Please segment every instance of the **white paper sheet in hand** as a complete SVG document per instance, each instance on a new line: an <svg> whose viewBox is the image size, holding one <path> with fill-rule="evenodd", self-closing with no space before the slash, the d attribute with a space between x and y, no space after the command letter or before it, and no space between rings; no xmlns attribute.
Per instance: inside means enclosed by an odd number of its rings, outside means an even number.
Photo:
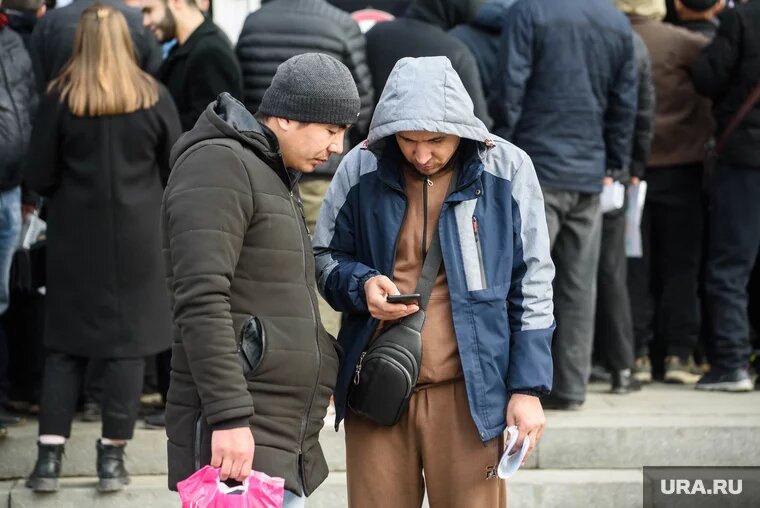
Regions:
<svg viewBox="0 0 760 508"><path fill-rule="evenodd" d="M519 432L516 426L511 426L506 429L509 436L509 439L500 459L497 470L498 477L502 479L507 479L513 476L520 467L530 447L530 438L526 434L522 446L518 451L514 449Z"/></svg>
<svg viewBox="0 0 760 508"><path fill-rule="evenodd" d="M641 227L641 221L647 193L647 183L642 181L635 185L630 185L628 189L628 205L626 213L626 233L625 238L626 256L632 258L640 258L643 254Z"/></svg>
<svg viewBox="0 0 760 508"><path fill-rule="evenodd" d="M604 187L600 197L600 205L602 213L607 213L612 211L621 209L623 207L625 199L625 194L626 190L624 185L618 182L613 182L613 183Z"/></svg>

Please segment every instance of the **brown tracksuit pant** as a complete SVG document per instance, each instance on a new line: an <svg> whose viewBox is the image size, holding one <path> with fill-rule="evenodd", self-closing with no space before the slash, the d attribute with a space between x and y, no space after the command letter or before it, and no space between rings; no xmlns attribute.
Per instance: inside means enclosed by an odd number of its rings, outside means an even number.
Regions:
<svg viewBox="0 0 760 508"><path fill-rule="evenodd" d="M420 508L426 488L431 508L506 508L506 483L496 477L487 479L488 471L495 471L503 445L502 439L494 439L485 446L479 441L479 434L470 415L463 378L447 384L433 385L414 394L410 401L408 410L397 424L391 427L379 426L349 411L345 419L348 487L348 503L350 508Z"/></svg>

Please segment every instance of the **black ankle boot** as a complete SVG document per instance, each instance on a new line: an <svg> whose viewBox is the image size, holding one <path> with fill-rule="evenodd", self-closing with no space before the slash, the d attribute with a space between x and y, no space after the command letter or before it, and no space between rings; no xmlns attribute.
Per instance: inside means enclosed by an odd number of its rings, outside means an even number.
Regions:
<svg viewBox="0 0 760 508"><path fill-rule="evenodd" d="M617 394L627 394L631 392L641 390L642 387L640 382L633 376L630 369L626 369L618 371L612 371L612 381L611 392Z"/></svg>
<svg viewBox="0 0 760 508"><path fill-rule="evenodd" d="M49 445L38 443L38 457L34 469L26 482L26 486L36 492L56 492L59 488L59 478L61 469L62 457L64 450L64 445Z"/></svg>
<svg viewBox="0 0 760 508"><path fill-rule="evenodd" d="M99 439L96 446L97 450L97 472L99 479L97 490L101 492L113 492L121 490L125 485L129 484L130 480L124 465L124 453L125 445L103 445Z"/></svg>

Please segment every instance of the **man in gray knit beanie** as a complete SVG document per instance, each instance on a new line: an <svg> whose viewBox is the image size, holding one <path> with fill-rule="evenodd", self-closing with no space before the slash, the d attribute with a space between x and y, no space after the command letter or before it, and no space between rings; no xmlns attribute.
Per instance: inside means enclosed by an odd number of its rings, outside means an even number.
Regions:
<svg viewBox="0 0 760 508"><path fill-rule="evenodd" d="M258 120L271 130L278 139L285 165L291 169L306 173L312 172L316 166L327 161L330 155L342 153L344 132L357 121L360 109L360 99L353 77L346 66L331 56L318 53L307 53L295 56L280 64L270 86L265 93L256 116Z"/></svg>
<svg viewBox="0 0 760 508"><path fill-rule="evenodd" d="M172 170L163 199L163 245L175 325L171 383L167 400L166 429L169 440L168 469L170 488L183 488L179 483L207 464L218 469L219 479L247 480L252 468L285 480L284 508L303 508L305 499L327 478L328 466L318 442L339 365L339 347L321 323L317 297L313 252L296 186L299 174L313 172L316 166L343 150L344 132L357 120L360 104L356 86L346 66L331 57L314 53L297 56L281 64L255 116L228 93L222 93L172 149Z"/></svg>
<svg viewBox="0 0 760 508"><path fill-rule="evenodd" d="M287 118L295 121L340 125L349 125L355 123L359 115L360 99L353 77L347 67L336 59L326 54L314 53L306 53L293 57L279 65L276 73L270 86L265 93L258 111L266 116Z"/></svg>

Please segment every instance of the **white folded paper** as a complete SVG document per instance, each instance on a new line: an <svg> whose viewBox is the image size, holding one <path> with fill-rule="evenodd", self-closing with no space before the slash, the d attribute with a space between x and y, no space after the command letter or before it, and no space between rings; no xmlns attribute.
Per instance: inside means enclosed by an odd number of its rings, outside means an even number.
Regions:
<svg viewBox="0 0 760 508"><path fill-rule="evenodd" d="M497 473L500 479L507 479L513 476L520 467L530 447L530 439L526 434L521 448L513 452L519 433L517 426L511 426L506 429L509 436L509 440L504 450L498 466Z"/></svg>
<svg viewBox="0 0 760 508"><path fill-rule="evenodd" d="M603 190L600 197L600 205L602 213L605 213L621 209L624 205L626 189L624 185L618 182L613 182L612 184L604 186Z"/></svg>

